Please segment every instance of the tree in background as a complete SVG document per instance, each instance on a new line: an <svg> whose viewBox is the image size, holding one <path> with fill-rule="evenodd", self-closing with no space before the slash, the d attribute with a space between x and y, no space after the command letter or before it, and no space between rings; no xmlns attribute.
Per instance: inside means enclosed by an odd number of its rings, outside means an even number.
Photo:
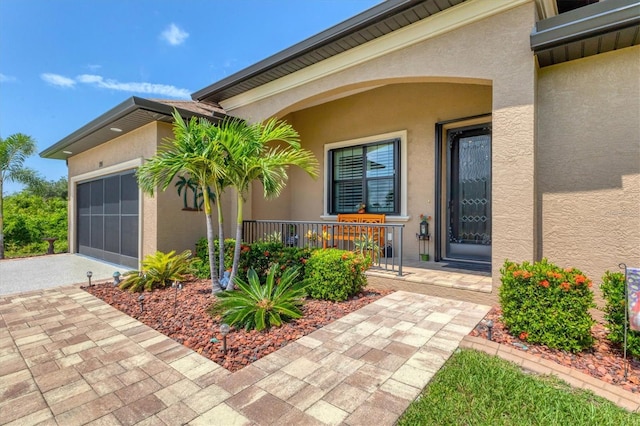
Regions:
<svg viewBox="0 0 640 426"><path fill-rule="evenodd" d="M59 196L47 197L33 194L26 188L20 192L6 196L4 200L4 233L5 257L15 257L46 253L48 245L42 238L58 238L55 247L56 252L64 252L68 251L67 234L67 201Z"/></svg>
<svg viewBox="0 0 640 426"><path fill-rule="evenodd" d="M3 204L4 186L4 181L14 181L23 182L25 169L24 164L25 159L34 153L36 149L36 143L34 139L27 135L21 133L17 133L9 136L5 139L0 138L0 259L4 259L4 221L3 212L4 208Z"/></svg>
<svg viewBox="0 0 640 426"><path fill-rule="evenodd" d="M66 177L62 177L57 180L48 180L36 171L28 168L23 168L16 173L17 179L25 185L24 191L32 195L40 197L44 199L59 198L67 201L68 195L68 181Z"/></svg>

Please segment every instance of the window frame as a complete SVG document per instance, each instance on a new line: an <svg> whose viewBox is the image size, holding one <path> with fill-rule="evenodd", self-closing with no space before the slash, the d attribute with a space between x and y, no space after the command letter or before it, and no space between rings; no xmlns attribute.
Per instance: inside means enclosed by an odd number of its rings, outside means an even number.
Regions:
<svg viewBox="0 0 640 426"><path fill-rule="evenodd" d="M388 141L392 142L396 140L394 150L395 153L394 164L396 168L395 173L395 186L400 198L395 201L394 213L384 213L389 217L401 218L407 216L407 134L406 130L402 130L393 132L337 142L325 144L324 149L325 170L324 183L324 213L323 218L328 219L336 219L337 213L332 209L333 177L332 159L334 151L339 149L360 146L374 145L383 142ZM375 178L368 179L363 175L363 182L370 180L375 180Z"/></svg>

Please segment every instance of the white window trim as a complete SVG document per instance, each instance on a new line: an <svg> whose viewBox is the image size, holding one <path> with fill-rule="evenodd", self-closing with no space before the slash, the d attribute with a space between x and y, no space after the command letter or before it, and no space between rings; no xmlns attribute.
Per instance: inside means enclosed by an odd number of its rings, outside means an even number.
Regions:
<svg viewBox="0 0 640 426"><path fill-rule="evenodd" d="M388 133L374 135L361 138L324 144L324 167L323 214L320 219L332 221L337 220L337 215L330 215L328 207L329 178L332 175L328 169L330 163L329 158L330 151L336 149L351 146L361 145L393 139L400 139L400 215L386 215L388 221L408 221L407 208L407 182L408 170L407 141L407 130L401 130Z"/></svg>

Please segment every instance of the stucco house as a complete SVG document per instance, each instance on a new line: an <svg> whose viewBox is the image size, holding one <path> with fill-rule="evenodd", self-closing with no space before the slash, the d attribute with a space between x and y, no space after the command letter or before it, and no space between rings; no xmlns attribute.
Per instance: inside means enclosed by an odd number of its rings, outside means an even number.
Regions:
<svg viewBox="0 0 640 426"><path fill-rule="evenodd" d="M292 124L300 134L304 147L313 151L321 163L321 177L316 181L293 169L285 193L276 201L263 200L261 189L253 191L244 211L249 219L333 221L338 213L352 211L356 202L365 201L371 211L386 214L387 223L402 223L410 236L419 226L419 214L432 215L430 249L434 260L491 265L494 286L499 283L499 269L505 259L520 261L546 257L559 265L579 267L597 282L605 269L615 269L620 262L640 266L640 14L640 0L389 0L192 94L193 102L181 104L181 114L205 116L214 121L227 115L254 122L276 116ZM111 260L135 261L156 250L192 248L196 239L204 234L204 219L180 209L181 200L172 190L152 198L135 191L131 174L143 159L153 155L162 137L171 136L170 104L132 98L42 152L43 157L68 160L70 185L70 250ZM403 254L416 257L418 241L405 237ZM117 176L122 189L115 200L108 199L106 185L116 185ZM108 214L112 201L122 205L118 213ZM229 200L224 209L232 214L234 207Z"/></svg>

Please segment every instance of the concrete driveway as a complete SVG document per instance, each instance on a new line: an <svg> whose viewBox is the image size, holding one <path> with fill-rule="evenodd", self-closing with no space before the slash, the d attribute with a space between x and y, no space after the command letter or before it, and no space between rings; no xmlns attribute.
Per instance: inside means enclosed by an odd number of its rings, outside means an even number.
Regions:
<svg viewBox="0 0 640 426"><path fill-rule="evenodd" d="M65 253L61 254L41 256L26 258L0 260L0 295L4 295L81 283L88 283L86 272L92 271L92 282L101 281L112 278L112 274L116 271L123 273L133 268L121 266L95 260L81 255Z"/></svg>

